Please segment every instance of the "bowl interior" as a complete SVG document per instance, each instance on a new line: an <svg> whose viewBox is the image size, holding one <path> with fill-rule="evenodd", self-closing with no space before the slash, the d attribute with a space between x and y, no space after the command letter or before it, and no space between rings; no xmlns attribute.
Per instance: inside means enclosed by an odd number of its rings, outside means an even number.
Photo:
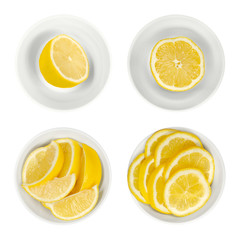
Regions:
<svg viewBox="0 0 240 240"><path fill-rule="evenodd" d="M163 221L170 222L185 222L196 219L201 216L205 213L211 208L212 208L219 199L222 193L224 187L225 179L225 169L224 165L223 160L220 153L214 144L207 138L203 135L193 130L185 128L171 128L192 133L199 137L205 149L211 153L214 159L215 163L215 172L214 179L211 185L212 193L210 198L206 204L200 209L196 212L188 216L184 217L177 217L173 215L168 215L160 213L152 208L151 209L150 205L144 204L138 201L134 198L139 206L147 213L156 218ZM141 152L142 154L144 151L145 144L147 140L151 135L150 135L141 141L134 151L132 156L130 160L130 164Z"/></svg>
<svg viewBox="0 0 240 240"><path fill-rule="evenodd" d="M220 83L224 72L224 54L220 43L216 36L207 26L196 19L184 16L167 16L155 20L144 27L137 35L133 43L129 53L129 60L128 65L130 75L137 89L147 100L156 105L163 108L172 109L176 110L189 108L201 103L206 99L216 90ZM205 60L205 74L202 80L194 87L190 90L183 92L174 92L166 90L157 84L150 70L150 58L152 49L159 40L169 38L179 37L181 36L188 37L196 43L200 47L204 54Z"/></svg>
<svg viewBox="0 0 240 240"><path fill-rule="evenodd" d="M107 47L101 35L88 23L76 17L68 16L55 16L43 20L32 27L25 35L20 45L17 60L17 67L20 80L24 88L33 99L46 106L59 109L67 109L79 107L92 100L102 89L108 77L110 65L109 55ZM63 89L55 87L47 83L43 77L39 69L39 58L42 51L47 42L59 34L64 34L68 35L80 43L85 51L89 61L90 70L88 79L82 83L72 88Z"/></svg>
<svg viewBox="0 0 240 240"><path fill-rule="evenodd" d="M110 182L110 167L107 156L101 146L92 138L86 134L80 131L72 129L62 129L54 129L46 131L40 134L34 138L26 145L19 158L19 161L17 167L17 189L26 207L39 216L47 220L55 222L65 222L56 218L51 214L50 210L46 209L40 202L34 199L29 195L25 191L21 186L22 182L21 175L23 166L26 159L29 154L35 149L39 147L47 145L52 140L60 138L66 138L66 137L74 139L80 142L80 143L84 143L95 149L98 154L101 161L102 167L102 177L101 182L99 188L99 198L97 203L94 209L88 214L81 219L83 219L93 213L100 205L103 201L107 194Z"/></svg>

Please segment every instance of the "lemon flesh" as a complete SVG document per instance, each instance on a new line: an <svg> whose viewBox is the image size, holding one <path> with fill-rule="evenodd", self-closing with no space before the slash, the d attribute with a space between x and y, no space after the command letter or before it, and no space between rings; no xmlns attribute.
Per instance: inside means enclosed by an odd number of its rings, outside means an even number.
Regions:
<svg viewBox="0 0 240 240"><path fill-rule="evenodd" d="M150 155L154 155L155 150L158 143L164 138L168 135L172 133L176 132L176 130L170 129L163 129L154 133L147 141L145 145L145 158L149 157Z"/></svg>
<svg viewBox="0 0 240 240"><path fill-rule="evenodd" d="M102 176L102 168L100 159L97 153L94 149L89 146L85 144L82 144L82 149L81 166L79 176L78 178L75 186L71 193L72 194L79 192L80 190L89 189L96 185L99 186Z"/></svg>
<svg viewBox="0 0 240 240"><path fill-rule="evenodd" d="M144 154L144 153L140 154L133 160L133 161L130 166L128 170L128 185L131 192L135 198L139 201L143 203L147 203L146 199L143 196L140 191L139 184L139 173L141 165L145 159Z"/></svg>
<svg viewBox="0 0 240 240"><path fill-rule="evenodd" d="M170 177L176 172L181 169L188 168L196 168L202 171L209 183L210 185L212 182L214 177L214 173L215 167L214 160L210 153L204 149L202 148L196 147L192 147L188 149L181 152L174 158L170 162L166 167L164 173L165 177L165 181L166 180Z"/></svg>
<svg viewBox="0 0 240 240"><path fill-rule="evenodd" d="M159 166L154 170L150 176L148 184L148 192L149 200L151 207L161 213L168 214L170 214L169 210L166 207L164 201L163 195L165 183L164 176L164 166Z"/></svg>
<svg viewBox="0 0 240 240"><path fill-rule="evenodd" d="M153 156L151 156L144 160L140 167L139 174L139 189L143 197L145 198L147 204L148 203L149 203L148 193L148 189L147 187L150 175L151 175L155 168L154 160Z"/></svg>
<svg viewBox="0 0 240 240"><path fill-rule="evenodd" d="M154 156L155 161L155 165L157 168L160 164L164 164L167 163L181 151L188 148L193 146L197 146L202 147L202 143L198 137L190 133L184 132L177 132L169 135L165 138L157 145Z"/></svg>
<svg viewBox="0 0 240 240"><path fill-rule="evenodd" d="M46 182L58 176L59 172L60 172L63 165L64 158L63 151L60 146L59 144L54 141L53 140L50 144L45 147L42 147L35 150L28 156L24 164L23 170L22 173L22 182L24 185L33 186Z"/></svg>
<svg viewBox="0 0 240 240"><path fill-rule="evenodd" d="M157 83L162 87L168 90L173 91L185 91L193 88L196 84L200 82L204 75L205 71L205 64L203 52L201 50L193 41L188 38L184 37L179 37L175 38L172 38L161 40L155 45L153 49L151 54L150 65L152 73Z"/></svg>
<svg viewBox="0 0 240 240"><path fill-rule="evenodd" d="M58 176L59 177L63 177L74 173L76 176L76 178L78 178L80 171L81 167L85 167L81 165L82 150L78 142L72 139L64 138L66 139L59 139L55 141L59 144L60 144L64 154L64 161L63 166Z"/></svg>
<svg viewBox="0 0 240 240"><path fill-rule="evenodd" d="M43 49L39 59L39 67L42 74L45 80L52 85L56 87L65 88L70 88L75 86L81 83L87 79L89 74L89 65L88 61L87 56L82 47L79 43L70 37L66 35L62 34L57 36L48 42Z"/></svg>
<svg viewBox="0 0 240 240"><path fill-rule="evenodd" d="M48 202L52 202L60 200L67 196L73 188L75 184L76 180L76 178L75 174L73 174L60 178L56 178L45 183L32 187L26 186L22 186L28 194L37 200L44 203Z"/></svg>
<svg viewBox="0 0 240 240"><path fill-rule="evenodd" d="M66 221L78 219L84 216L93 210L98 200L99 192L98 188L99 187L95 186L90 189L83 190L78 193L71 195L59 201L52 203L48 203L47 202L46 207L50 209L53 215L58 218Z"/></svg>
<svg viewBox="0 0 240 240"><path fill-rule="evenodd" d="M177 216L183 217L191 214L195 212L205 205L210 197L211 193L211 189L207 180L203 174L200 170L194 169L188 168L190 169L184 169L177 172L172 176L168 180L165 185L164 192L164 201L166 206L171 213Z"/></svg>

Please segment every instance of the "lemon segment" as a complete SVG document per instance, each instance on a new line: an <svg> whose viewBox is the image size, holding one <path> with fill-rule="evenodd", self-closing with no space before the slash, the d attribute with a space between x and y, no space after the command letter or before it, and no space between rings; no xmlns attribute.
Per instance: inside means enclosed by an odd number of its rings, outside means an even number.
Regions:
<svg viewBox="0 0 240 240"><path fill-rule="evenodd" d="M188 148L193 146L197 146L202 147L202 144L199 138L193 134L185 132L177 132L169 135L160 142L158 144L155 150L154 158L155 160L155 165L157 168L160 164L164 164L167 163L181 151Z"/></svg>
<svg viewBox="0 0 240 240"><path fill-rule="evenodd" d="M211 189L207 180L203 174L200 170L196 169L188 168L190 169L184 169L180 170L171 176L168 180L165 185L164 192L164 202L169 211L176 216L183 217L191 214L203 207L210 197L211 193Z"/></svg>
<svg viewBox="0 0 240 240"><path fill-rule="evenodd" d="M72 139L64 138L66 139L59 139L55 141L59 144L60 144L64 154L64 161L63 166L58 176L58 177L62 177L73 174L74 173L78 179L79 173L80 173L81 163L80 159L81 161L82 150L78 142Z"/></svg>
<svg viewBox="0 0 240 240"><path fill-rule="evenodd" d="M89 65L86 53L85 52L80 44L69 36L63 34L55 37L48 42L43 49L39 59L39 67L42 74L45 80L52 85L56 87L64 88L68 88L73 87L79 84L87 79L89 74Z"/></svg>
<svg viewBox="0 0 240 240"><path fill-rule="evenodd" d="M148 194L148 190L147 186L149 179L150 176L154 170L155 169L154 160L153 156L151 156L144 160L140 167L139 174L139 189L142 195L146 201L146 203L149 203Z"/></svg>
<svg viewBox="0 0 240 240"><path fill-rule="evenodd" d="M164 166L159 166L154 170L150 176L148 183L148 194L151 207L161 213L168 214L170 214L169 210L166 207L164 203L164 200L163 195L165 183L164 176Z"/></svg>
<svg viewBox="0 0 240 240"><path fill-rule="evenodd" d="M60 178L56 178L45 183L32 187L27 186L23 185L22 186L29 195L35 199L39 201L44 203L47 202L52 202L60 200L67 196L73 188L75 184L76 180L76 178L75 174L73 174Z"/></svg>
<svg viewBox="0 0 240 240"><path fill-rule="evenodd" d="M82 155L81 160L80 158L81 164L80 173L75 186L71 193L72 194L79 192L81 190L89 189L96 185L99 186L102 176L102 168L100 159L97 153L94 149L89 146L85 144L82 144Z"/></svg>
<svg viewBox="0 0 240 240"><path fill-rule="evenodd" d="M87 189L75 194L69 196L59 201L52 203L48 203L47 202L46 207L51 210L52 213L56 218L67 221L72 220L78 219L84 216L90 212L91 211L92 211L98 201L99 191L97 186L93 186L91 189Z"/></svg>
<svg viewBox="0 0 240 240"><path fill-rule="evenodd" d="M143 196L140 191L139 186L139 173L141 165L145 159L144 154L144 153L140 154L133 160L133 161L130 166L128 170L128 185L131 192L137 200L143 203L147 203L146 199Z"/></svg>
<svg viewBox="0 0 240 240"><path fill-rule="evenodd" d="M58 176L59 172L60 172L63 165L64 159L63 151L60 145L54 141L53 140L50 144L45 147L38 148L31 153L30 153L25 162L23 167L22 176L22 183L27 186L35 186L46 182Z"/></svg>
<svg viewBox="0 0 240 240"><path fill-rule="evenodd" d="M164 171L165 179L166 180L170 177L176 172L181 169L188 168L196 168L202 171L204 174L210 185L212 183L214 176L215 167L214 160L212 156L209 152L202 148L198 147L192 147L179 153L176 157L172 159L168 165L166 167Z"/></svg>
<svg viewBox="0 0 240 240"><path fill-rule="evenodd" d="M150 155L154 155L155 150L157 145L163 138L172 133L176 132L176 130L170 129L163 129L154 133L147 141L145 145L145 158L149 157Z"/></svg>
<svg viewBox="0 0 240 240"><path fill-rule="evenodd" d="M160 40L154 47L151 53L150 62L150 67L153 75L157 83L162 87L168 90L173 91L185 91L193 88L196 84L200 82L203 77L205 73L205 64L204 55L200 48L193 41L188 38L184 37L179 37L175 38L171 38Z"/></svg>

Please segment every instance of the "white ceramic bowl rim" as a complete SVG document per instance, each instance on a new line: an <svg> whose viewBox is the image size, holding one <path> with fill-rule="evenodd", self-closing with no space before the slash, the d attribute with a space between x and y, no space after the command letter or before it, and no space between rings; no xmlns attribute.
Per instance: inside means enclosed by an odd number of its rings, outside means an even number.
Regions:
<svg viewBox="0 0 240 240"><path fill-rule="evenodd" d="M222 81L225 69L225 58L223 49L221 44L218 38L214 32L204 23L197 19L189 16L176 14L174 15L168 15L157 18L153 20L144 26L136 35L129 49L127 65L128 65L128 73L132 83L139 94L143 97L149 102L156 106L169 110L184 110L198 106L208 100L216 92L220 85ZM152 84L154 84L156 88L160 89L159 92L165 96L160 100L162 101L156 99L153 93L150 96L145 90L140 87L139 78L135 80L132 74L131 65L131 59L133 50L136 43L140 36L150 27L160 21L167 21L174 19L183 19L196 24L207 30L211 35L214 40L219 53L221 65L220 74L216 83L214 83L215 85L207 95L203 98L196 99L196 101L191 103L190 101L177 104L177 101L170 98L170 94L174 94L169 91L164 89L157 85L152 75L149 69L147 74L149 78L152 78ZM192 91L196 91L196 88L201 85L199 84L192 89L185 92L174 93L178 94L182 94ZM167 36L165 37L176 37L182 34L174 36ZM139 67L143 70L144 68Z"/></svg>

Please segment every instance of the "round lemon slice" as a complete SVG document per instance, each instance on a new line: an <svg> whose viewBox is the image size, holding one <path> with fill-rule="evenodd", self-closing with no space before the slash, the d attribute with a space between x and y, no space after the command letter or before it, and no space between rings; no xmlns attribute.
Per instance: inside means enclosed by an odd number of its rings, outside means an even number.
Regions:
<svg viewBox="0 0 240 240"><path fill-rule="evenodd" d="M168 165L166 167L164 171L165 179L166 180L170 177L176 172L181 169L188 168L196 168L202 171L204 174L210 185L212 182L214 177L214 173L215 167L214 160L212 156L209 152L202 148L198 147L192 147L179 153L176 157L172 159Z"/></svg>
<svg viewBox="0 0 240 240"><path fill-rule="evenodd" d="M211 189L207 180L204 175L200 170L196 169L188 168L190 169L184 169L180 170L171 176L168 180L165 185L164 192L163 197L164 195L164 202L169 211L176 216L183 217L191 214L195 212L205 205L211 195Z"/></svg>
<svg viewBox="0 0 240 240"><path fill-rule="evenodd" d="M147 203L146 199L143 196L140 191L139 186L139 175L140 167L144 160L145 160L144 153L140 154L139 154L133 161L130 166L128 170L128 185L131 192L137 200L143 203Z"/></svg>
<svg viewBox="0 0 240 240"><path fill-rule="evenodd" d="M144 160L140 167L139 174L139 189L143 197L145 198L147 204L148 203L149 203L148 193L148 189L147 187L149 178L151 174L155 168L154 162L154 158L155 157L151 156Z"/></svg>
<svg viewBox="0 0 240 240"><path fill-rule="evenodd" d="M145 145L145 158L149 157L150 155L154 155L155 149L157 145L163 138L172 133L176 132L176 130L170 129L163 129L154 133L147 141Z"/></svg>
<svg viewBox="0 0 240 240"><path fill-rule="evenodd" d="M49 209L50 209L53 215L59 219L67 221L73 220L81 218L93 210L98 201L99 191L97 186L95 186L90 189L83 190L78 193L71 195L59 201L51 203L46 203L45 206Z"/></svg>
<svg viewBox="0 0 240 240"><path fill-rule="evenodd" d="M31 153L30 154L27 158L24 164L22 172L22 181L24 185L29 186L35 186L46 182L58 176L59 172L60 172L63 165L64 159L63 151L60 145L54 141L53 140L50 144L44 147L38 148Z"/></svg>
<svg viewBox="0 0 240 240"><path fill-rule="evenodd" d="M57 36L48 42L43 49L39 59L39 67L42 74L46 81L52 85L57 87L64 88L68 88L73 87L81 83L87 79L89 74L89 65L86 53L85 52L80 44L69 36L63 34Z"/></svg>
<svg viewBox="0 0 240 240"><path fill-rule="evenodd" d="M170 214L169 210L166 207L164 203L163 194L165 184L164 175L163 176L164 170L164 166L159 166L154 170L150 176L148 183L148 194L151 207L161 213L168 214Z"/></svg>
<svg viewBox="0 0 240 240"><path fill-rule="evenodd" d="M177 132L169 135L160 142L158 144L155 150L154 158L155 160L155 165L157 168L160 164L164 164L168 162L174 157L181 151L188 148L193 146L197 146L202 147L202 144L199 138L193 134L185 132Z"/></svg>
<svg viewBox="0 0 240 240"><path fill-rule="evenodd" d="M62 199L68 195L70 193L74 186L76 181L76 177L75 174L73 174L60 178L56 178L45 183L32 187L26 186L22 186L29 195L35 199L43 203L49 202L48 203L57 201Z"/></svg>
<svg viewBox="0 0 240 240"><path fill-rule="evenodd" d="M63 166L58 176L58 177L62 177L73 174L73 172L76 176L77 179L78 177L80 172L80 168L85 166L82 166L81 161L82 150L78 142L72 139L64 138L66 139L57 139L56 141L61 147L63 151L64 155L64 161Z"/></svg>
<svg viewBox="0 0 240 240"><path fill-rule="evenodd" d="M185 91L190 89L200 82L204 75L205 71L205 64L203 52L201 50L193 41L186 37L179 37L175 38L171 38L160 40L154 47L151 54L150 63L150 67L153 75L157 83L162 87L168 90L173 91Z"/></svg>
<svg viewBox="0 0 240 240"><path fill-rule="evenodd" d="M82 152L81 163L80 173L74 188L71 193L72 194L79 192L80 190L89 189L96 185L99 186L102 176L102 167L100 159L97 153L94 149L89 146L85 144L81 144L82 148Z"/></svg>

